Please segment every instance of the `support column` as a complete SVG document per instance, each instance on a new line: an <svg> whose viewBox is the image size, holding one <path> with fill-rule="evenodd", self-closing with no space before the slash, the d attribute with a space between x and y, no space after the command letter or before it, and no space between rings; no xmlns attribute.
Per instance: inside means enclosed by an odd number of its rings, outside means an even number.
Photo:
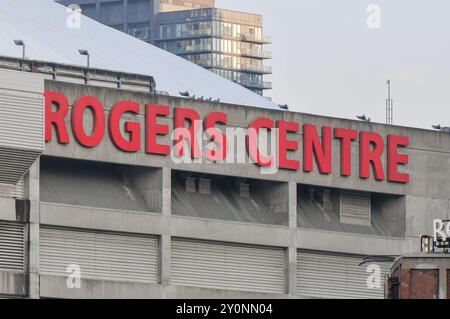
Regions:
<svg viewBox="0 0 450 319"><path fill-rule="evenodd" d="M29 233L28 251L29 255L28 262L28 275L29 285L28 283L29 298L37 299L40 297L39 268L39 235L40 207L39 202L40 192L39 185L40 165L40 161L38 158L30 169L25 179L26 185L26 197L30 202Z"/></svg>
<svg viewBox="0 0 450 319"><path fill-rule="evenodd" d="M290 298L295 298L296 294L297 276L297 248L296 244L297 222L297 182L289 182L289 218L290 240L290 244L287 253L287 292Z"/></svg>
<svg viewBox="0 0 450 319"><path fill-rule="evenodd" d="M171 231L170 227L171 209L171 169L167 167L162 167L162 213L163 219L162 231L160 241L160 248L161 260L160 264L161 278L161 283L165 292L164 294L166 295L168 290L164 289L170 285L171 251Z"/></svg>

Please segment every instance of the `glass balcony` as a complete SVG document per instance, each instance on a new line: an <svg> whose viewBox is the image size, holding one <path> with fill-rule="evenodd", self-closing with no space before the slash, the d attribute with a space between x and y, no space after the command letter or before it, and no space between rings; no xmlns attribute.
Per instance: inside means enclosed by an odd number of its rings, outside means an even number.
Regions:
<svg viewBox="0 0 450 319"><path fill-rule="evenodd" d="M247 57L253 57L263 59L271 59L272 57L272 53L269 51L260 50L254 49L242 49L241 51L241 55Z"/></svg>
<svg viewBox="0 0 450 319"><path fill-rule="evenodd" d="M212 51L211 47L199 46L187 46L184 48L174 48L168 49L168 51L174 54L180 55L189 54L203 53L207 53Z"/></svg>
<svg viewBox="0 0 450 319"><path fill-rule="evenodd" d="M192 30L181 32L172 32L160 34L160 35L157 41L194 38L203 37L215 37L219 38L239 40L245 42L263 44L271 44L272 42L271 37L267 36L259 35L241 34L233 35L225 35L221 32L214 31L210 29L201 29L199 30Z"/></svg>
<svg viewBox="0 0 450 319"><path fill-rule="evenodd" d="M159 39L156 40L160 41L178 39L192 38L205 37L210 37L211 35L211 31L210 29L208 30L192 30L185 32L180 32L182 33L176 32L172 32L168 34L162 34Z"/></svg>
<svg viewBox="0 0 450 319"><path fill-rule="evenodd" d="M240 65L240 67L235 67L219 64L221 63L213 63L210 61L195 61L188 59L189 61L205 68L215 68L224 70L239 71L248 73L263 74L271 74L273 69L269 66L257 65Z"/></svg>
<svg viewBox="0 0 450 319"><path fill-rule="evenodd" d="M240 33L240 37L241 41L246 42L256 43L265 44L271 44L272 42L271 37L267 36L259 35L241 34Z"/></svg>
<svg viewBox="0 0 450 319"><path fill-rule="evenodd" d="M271 82L263 81L242 80L238 80L240 81L235 81L239 84L246 87L255 89L259 89L263 90L272 89L272 84Z"/></svg>
<svg viewBox="0 0 450 319"><path fill-rule="evenodd" d="M244 65L241 65L240 71L255 73L262 74L271 74L272 72L272 68L269 66L259 65L255 65L248 64Z"/></svg>

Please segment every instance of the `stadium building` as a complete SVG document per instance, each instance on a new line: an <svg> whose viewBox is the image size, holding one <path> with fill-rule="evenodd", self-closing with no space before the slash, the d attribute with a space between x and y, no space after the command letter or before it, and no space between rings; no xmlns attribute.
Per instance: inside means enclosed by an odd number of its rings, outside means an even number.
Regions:
<svg viewBox="0 0 450 319"><path fill-rule="evenodd" d="M281 110L268 100L183 59L89 19L81 18L81 29L66 28L67 9L51 1L17 0L0 0L0 37L3 43L0 52L0 296L18 298L384 298L384 275L389 271L394 257L419 252L421 235L431 233L433 218L450 219L450 136L442 132L319 116ZM268 145L278 144L277 152L265 155L259 142L249 135L246 139L246 157L252 157L256 163L223 163L204 147L204 152L211 161L175 162L172 154L175 143L170 137L176 128L191 128L199 118L205 127L236 128L246 132L278 131ZM89 51L90 67L85 67L86 55L79 55L79 49ZM439 298L447 298L447 289L441 289Z"/></svg>

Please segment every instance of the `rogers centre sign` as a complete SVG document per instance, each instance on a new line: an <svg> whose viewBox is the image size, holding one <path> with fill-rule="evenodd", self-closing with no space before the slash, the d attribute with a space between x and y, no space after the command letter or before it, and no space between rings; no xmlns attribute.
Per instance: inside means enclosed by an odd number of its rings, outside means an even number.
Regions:
<svg viewBox="0 0 450 319"><path fill-rule="evenodd" d="M408 136L387 135L386 142L381 135L375 132L358 131L345 128L333 128L326 126L320 128L321 135L316 125L264 118L257 118L250 123L247 130L246 145L248 155L258 166L267 167L276 165L278 169L314 171L314 161L320 174L332 174L333 168L333 139L340 142L340 176L352 176L352 142L359 142L359 177L365 179L386 180L392 182L409 183L409 174L398 170L400 166L408 164L409 159L408 155L401 153L401 149L409 145ZM82 96L73 105L71 112L71 129L75 140L84 147L93 148L101 144L108 132L111 140L118 149L125 152L135 152L144 151L149 154L168 155L176 148L177 155L183 156L185 145L189 149L192 158L199 158L203 156L197 134L199 130L206 130L209 141L215 143L216 147L207 146L204 153L207 159L221 162L226 158L228 149L227 136L217 126L227 125L227 114L223 112L211 112L202 119L200 115L195 109L176 107L173 111L173 123L174 131L181 130L188 132L189 137L179 133L173 145L157 143L157 136L169 136L169 125L162 123L161 119L169 116L171 107L163 105L147 104L143 107L135 101L122 101L112 106L108 115L99 99L93 96ZM57 92L46 91L44 95L46 115L45 138L47 143L53 140L53 128L59 144L70 144L67 121L69 113L69 101L65 95ZM264 154L260 149L259 137L263 131L274 131L277 130L277 156ZM145 128L137 121L122 121L125 114L137 116L143 114L145 118ZM94 120L91 132L86 132L83 123L88 116ZM289 136L303 132L303 143L300 147L300 140ZM293 153L302 153L302 160L290 159ZM145 150L141 150L141 142L143 135L145 139ZM386 155L385 166L382 160ZM193 125L200 122L203 125Z"/></svg>

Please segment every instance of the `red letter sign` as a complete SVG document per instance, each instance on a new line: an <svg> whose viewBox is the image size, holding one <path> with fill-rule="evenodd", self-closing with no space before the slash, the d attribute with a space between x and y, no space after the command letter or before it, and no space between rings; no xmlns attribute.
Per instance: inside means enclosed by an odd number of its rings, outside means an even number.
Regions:
<svg viewBox="0 0 450 319"><path fill-rule="evenodd" d="M405 147L409 145L409 138L405 136L401 136L389 135L388 138L388 180L393 182L408 183L409 181L409 174L405 173L398 173L398 164L408 164L409 159L407 155L398 153L398 147L400 146Z"/></svg>
<svg viewBox="0 0 450 319"><path fill-rule="evenodd" d="M122 135L120 128L120 122L123 114L127 112L132 113L136 115L140 115L140 107L139 103L131 101L122 101L113 106L109 115L109 120L108 124L109 128L109 132L112 142L120 149L127 152L136 152L140 150L141 144L141 125L137 122L126 122L124 127L125 131L129 134L129 140L125 139Z"/></svg>
<svg viewBox="0 0 450 319"><path fill-rule="evenodd" d="M288 160L287 155L288 151L298 151L298 140L291 141L287 139L287 133L289 132L293 133L297 133L299 129L299 123L295 122L278 121L277 126L279 130L279 168L285 169L296 170L300 169L300 162L297 160Z"/></svg>
<svg viewBox="0 0 450 319"><path fill-rule="evenodd" d="M206 151L206 158L212 161L221 161L226 159L227 153L227 142L226 135L218 129L216 128L216 124L219 123L223 124L227 124L227 114L222 112L214 112L207 115L205 119L205 128L211 139L213 141L218 145L217 151L213 149L207 148Z"/></svg>
<svg viewBox="0 0 450 319"><path fill-rule="evenodd" d="M175 108L174 119L174 123L175 129L185 129L186 119L190 124L188 130L188 141L191 146L191 158L195 158L197 159L201 158L201 154L199 145L197 137L197 133L201 126L201 119L199 113L193 109L185 108ZM179 149L178 155L183 157L184 153L184 147ZM178 146L180 142L181 143L185 143L187 141L183 141L183 137L180 137L176 143Z"/></svg>
<svg viewBox="0 0 450 319"><path fill-rule="evenodd" d="M170 145L157 144L157 135L163 136L169 134L169 125L157 124L157 116L168 116L170 112L169 106L158 105L152 104L146 104L146 131L147 129L146 138L146 153L166 155L170 154Z"/></svg>
<svg viewBox="0 0 450 319"><path fill-rule="evenodd" d="M271 167L273 162L273 157L271 156L266 157L260 153L258 146L258 137L260 129L266 128L267 129L273 129L274 125L274 120L267 118L260 118L250 123L249 130L247 138L247 147L249 155L253 161L255 161L259 166L264 167Z"/></svg>
<svg viewBox="0 0 450 319"><path fill-rule="evenodd" d="M313 171L313 156L315 157L320 173L325 174L330 174L332 171L332 154L331 131L331 127L322 127L322 145L315 126L310 124L305 124L303 128L304 144L303 146L304 150L304 171L309 172Z"/></svg>
<svg viewBox="0 0 450 319"><path fill-rule="evenodd" d="M384 151L384 142L382 137L377 133L361 132L360 137L360 177L366 179L370 177L370 168L372 164L374 173L375 179L380 180L384 180L384 173L382 164L381 157Z"/></svg>
<svg viewBox="0 0 450 319"><path fill-rule="evenodd" d="M351 156L352 152L352 141L357 139L358 135L357 131L353 130L340 128L336 128L334 131L334 137L341 140L341 176L351 176L352 166L352 160Z"/></svg>
<svg viewBox="0 0 450 319"><path fill-rule="evenodd" d="M53 124L55 127L57 138L59 143L64 144L69 144L69 139L65 119L68 113L69 109L69 103L67 97L64 95L56 92L50 91L45 91L44 95L45 99L45 141L48 142L52 141L52 128ZM52 105L55 104L58 108L56 112L52 112Z"/></svg>
<svg viewBox="0 0 450 319"><path fill-rule="evenodd" d="M105 115L103 107L101 103L97 98L89 96L84 96L79 99L74 106L72 112L72 129L76 140L83 146L91 148L99 145L103 138L105 133ZM91 109L93 117L93 129L91 135L86 134L83 124L84 112L87 108Z"/></svg>

